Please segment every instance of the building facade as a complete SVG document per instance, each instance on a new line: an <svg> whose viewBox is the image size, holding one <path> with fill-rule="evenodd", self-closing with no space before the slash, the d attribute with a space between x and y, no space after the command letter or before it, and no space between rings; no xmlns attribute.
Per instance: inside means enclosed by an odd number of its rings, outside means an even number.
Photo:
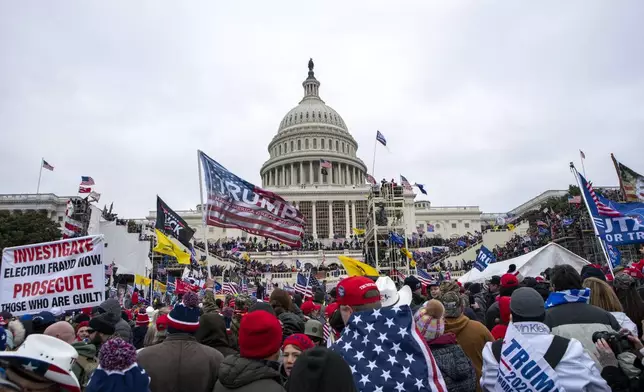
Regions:
<svg viewBox="0 0 644 392"><path fill-rule="evenodd" d="M69 200L73 198L78 200L78 197L66 196L59 196L50 193L42 194L4 194L0 195L0 211L11 211L9 212L38 210L45 211L52 220L59 223L63 228L66 208Z"/></svg>

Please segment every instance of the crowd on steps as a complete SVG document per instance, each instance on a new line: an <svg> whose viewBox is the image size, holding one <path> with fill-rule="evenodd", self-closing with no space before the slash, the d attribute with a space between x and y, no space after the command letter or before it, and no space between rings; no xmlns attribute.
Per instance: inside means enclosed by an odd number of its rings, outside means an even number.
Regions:
<svg viewBox="0 0 644 392"><path fill-rule="evenodd" d="M16 316L4 311L0 317L0 391L88 392L251 392L454 391L458 392L542 390L579 391L644 391L644 346L642 342L644 314L642 261L608 275L598 265L586 265L579 271L569 265L557 265L536 276L522 276L512 265L506 273L483 282L458 283L448 280L426 287L412 275L399 286L389 277L354 276L343 279L328 293L318 290L306 297L274 287L265 295L215 296L211 281L201 293L185 292L171 304L156 303L154 308L132 300L123 306L113 297L98 306L65 312L57 308L35 314Z"/></svg>

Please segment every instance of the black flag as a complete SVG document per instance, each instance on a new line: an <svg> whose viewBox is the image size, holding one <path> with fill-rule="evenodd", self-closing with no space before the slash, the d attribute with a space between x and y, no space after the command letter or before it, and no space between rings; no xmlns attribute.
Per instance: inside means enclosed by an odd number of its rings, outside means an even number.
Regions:
<svg viewBox="0 0 644 392"><path fill-rule="evenodd" d="M190 239L194 236L194 230L189 227L187 223L166 204L161 198L157 196L157 211L155 228L166 234L172 236L189 249L191 249Z"/></svg>

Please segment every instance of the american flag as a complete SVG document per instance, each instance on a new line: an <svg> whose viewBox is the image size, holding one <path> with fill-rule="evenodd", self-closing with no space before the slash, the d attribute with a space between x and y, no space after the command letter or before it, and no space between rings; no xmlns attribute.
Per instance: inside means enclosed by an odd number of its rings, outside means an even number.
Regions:
<svg viewBox="0 0 644 392"><path fill-rule="evenodd" d="M417 278L420 280L423 285L427 286L433 283L434 283L434 279L424 270L418 267L417 272Z"/></svg>
<svg viewBox="0 0 644 392"><path fill-rule="evenodd" d="M225 295L229 294L234 295L238 295L237 284L233 282L224 282L222 288L223 294Z"/></svg>
<svg viewBox="0 0 644 392"><path fill-rule="evenodd" d="M296 292L301 294L305 297L312 297L313 293L312 288L310 283L310 279L311 275L307 276L299 272L297 276L297 281L294 288Z"/></svg>
<svg viewBox="0 0 644 392"><path fill-rule="evenodd" d="M408 180L407 180L405 176L401 175L400 176L402 186L403 184L404 189L412 191L413 189L411 185Z"/></svg>
<svg viewBox="0 0 644 392"><path fill-rule="evenodd" d="M80 185L83 186L88 186L95 185L95 183L92 177L88 176L81 176L81 181Z"/></svg>
<svg viewBox="0 0 644 392"><path fill-rule="evenodd" d="M331 328L327 322L326 321L323 325L323 332L324 340L328 342L330 341L331 333Z"/></svg>
<svg viewBox="0 0 644 392"><path fill-rule="evenodd" d="M62 231L63 235L63 239L78 237L82 231L83 227L81 222L73 219L68 216L65 216L64 221L64 227Z"/></svg>
<svg viewBox="0 0 644 392"><path fill-rule="evenodd" d="M396 269L393 269L391 275L393 277L397 277L401 283L405 280L406 276L405 274L400 271Z"/></svg>
<svg viewBox="0 0 644 392"><path fill-rule="evenodd" d="M200 151L199 156L203 168L208 200L208 212L206 220L207 225L229 228L237 228L252 234L274 239L292 247L300 247L303 234L305 220L301 212L277 194L264 190L238 177Z"/></svg>
<svg viewBox="0 0 644 392"><path fill-rule="evenodd" d="M320 167L323 168L328 168L328 169L332 168L332 166L331 162L328 161L323 159L320 159Z"/></svg>
<svg viewBox="0 0 644 392"><path fill-rule="evenodd" d="M377 131L376 140L385 146L387 145L386 139L385 138L383 134L379 131Z"/></svg>
<svg viewBox="0 0 644 392"><path fill-rule="evenodd" d="M436 362L424 339L418 332L412 317L410 306L392 307L353 313L343 331L341 338L330 348L341 355L349 365L357 388L362 392L383 391L447 392L447 388Z"/></svg>
<svg viewBox="0 0 644 392"><path fill-rule="evenodd" d="M20 351L19 349L16 356L2 358L5 360L13 367L30 372L32 372L36 375L54 382L63 390L73 392L80 392L81 390L78 386L78 380L72 376L70 372L52 363L33 359L28 356L20 356ZM52 344L44 339L37 339L45 343Z"/></svg>
<svg viewBox="0 0 644 392"><path fill-rule="evenodd" d="M368 174L367 173L366 178L367 182L373 185L377 185L377 183L376 179L372 176Z"/></svg>
<svg viewBox="0 0 644 392"><path fill-rule="evenodd" d="M92 188L87 187L79 186L78 193L90 193L92 192Z"/></svg>
<svg viewBox="0 0 644 392"><path fill-rule="evenodd" d="M591 182L586 181L584 177L580 173L579 175L582 180L582 184L584 184L590 195L594 203L597 208L599 215L613 217L618 217L622 215L622 214L608 205L601 201L597 195L594 190Z"/></svg>
<svg viewBox="0 0 644 392"><path fill-rule="evenodd" d="M569 196L568 199L568 203L571 204L580 204L581 202L581 196Z"/></svg>
<svg viewBox="0 0 644 392"><path fill-rule="evenodd" d="M42 167L46 169L47 170L52 171L54 170L54 166L50 165L48 162L43 159L42 160Z"/></svg>

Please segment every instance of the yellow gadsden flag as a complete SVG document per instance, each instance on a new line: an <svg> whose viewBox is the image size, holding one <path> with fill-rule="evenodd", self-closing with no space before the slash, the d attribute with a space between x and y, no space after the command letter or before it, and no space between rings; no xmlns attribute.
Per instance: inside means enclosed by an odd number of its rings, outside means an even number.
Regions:
<svg viewBox="0 0 644 392"><path fill-rule="evenodd" d="M510 231L514 231L515 229L515 225L511 224L507 224L507 226Z"/></svg>
<svg viewBox="0 0 644 392"><path fill-rule="evenodd" d="M179 264L190 264L190 254L182 250L175 244L165 235L156 228L157 244L153 249L153 251L159 253L174 257L176 258Z"/></svg>
<svg viewBox="0 0 644 392"><path fill-rule="evenodd" d="M412 268L416 268L416 262L413 257L412 253L407 249L403 247L402 249L401 247L401 251L410 261L410 265Z"/></svg>
<svg viewBox="0 0 644 392"><path fill-rule="evenodd" d="M353 234L356 235L364 235L366 231L365 229L355 228L353 228Z"/></svg>
<svg viewBox="0 0 644 392"><path fill-rule="evenodd" d="M135 285L148 286L151 284L151 279L137 274L135 275L135 279L134 281Z"/></svg>
<svg viewBox="0 0 644 392"><path fill-rule="evenodd" d="M379 277L379 272L375 268L365 263L349 257L343 255L339 255L338 258L342 263L349 276L372 276Z"/></svg>

